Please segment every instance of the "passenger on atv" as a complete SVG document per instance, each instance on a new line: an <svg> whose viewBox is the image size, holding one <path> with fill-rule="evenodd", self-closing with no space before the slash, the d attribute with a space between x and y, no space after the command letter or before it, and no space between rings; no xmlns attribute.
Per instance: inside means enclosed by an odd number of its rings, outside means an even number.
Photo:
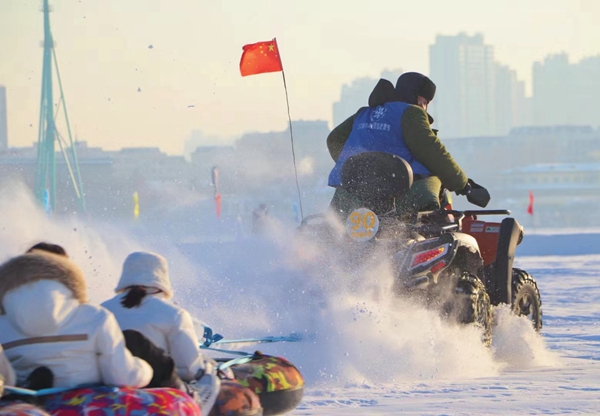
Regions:
<svg viewBox="0 0 600 416"><path fill-rule="evenodd" d="M365 205L366 194L369 190L355 189L351 193L346 187L342 187L342 170L346 162L354 156L368 152L381 152L398 156L407 161L414 175L414 183L406 193L395 200L395 209L401 217L411 216L420 211L432 211L440 208L440 194L443 187L458 194L467 194L472 187L477 185L467 177L438 138L435 131L431 129L432 118L426 112L427 107L435 95L435 84L427 77L419 73L409 72L400 76L395 89L391 82L384 79L380 80L369 97L368 106L360 108L358 112L336 127L328 136L327 143L329 151L336 164L329 176L329 186L337 188L329 207L345 220L350 212ZM376 165L368 169L379 169Z"/></svg>

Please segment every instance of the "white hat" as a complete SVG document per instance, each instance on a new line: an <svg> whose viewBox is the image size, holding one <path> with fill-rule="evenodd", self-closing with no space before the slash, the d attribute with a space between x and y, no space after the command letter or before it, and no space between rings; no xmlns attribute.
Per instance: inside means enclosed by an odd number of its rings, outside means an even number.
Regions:
<svg viewBox="0 0 600 416"><path fill-rule="evenodd" d="M173 294L170 282L167 262L165 258L158 254L149 252L134 252L129 255L124 262L121 277L115 292L120 292L131 286L143 286L157 288L165 293L166 298L171 298Z"/></svg>

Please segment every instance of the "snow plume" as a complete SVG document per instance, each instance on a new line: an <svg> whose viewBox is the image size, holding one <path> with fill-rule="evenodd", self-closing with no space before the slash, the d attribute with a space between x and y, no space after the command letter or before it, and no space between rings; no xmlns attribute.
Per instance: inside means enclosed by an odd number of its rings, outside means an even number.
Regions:
<svg viewBox="0 0 600 416"><path fill-rule="evenodd" d="M337 252L333 241L320 241L313 235L304 236L282 224L272 224L271 235L218 245L186 245L187 255L203 268L204 280L187 293L186 306L228 338L286 335L295 332L303 336L302 342L256 345L232 345L234 349L259 349L264 353L284 356L298 366L309 383L392 383L400 381L465 378L497 375L505 368L551 365L557 363L527 319L511 316L507 308L499 308L492 349L486 348L481 344L481 332L474 327L458 325L440 317L438 313L391 293L393 274L385 259L372 254L361 257L361 250ZM192 300L203 292L200 302ZM210 287L210 294L203 291Z"/></svg>
<svg viewBox="0 0 600 416"><path fill-rule="evenodd" d="M120 264L128 253L140 247L118 230L104 224L95 227L88 221L74 217L57 219L49 219L26 187L18 183L0 190L0 215L3 219L0 234L1 261L5 261L10 257L21 254L36 243L43 241L61 245L84 272L88 283L88 294L92 303L99 303L111 297L120 274Z"/></svg>
<svg viewBox="0 0 600 416"><path fill-rule="evenodd" d="M265 344L249 347L258 348L264 353L284 356L299 367L308 382L345 383L386 382L495 375L501 366L493 360L491 352L482 345L480 332L473 327L462 327L445 321L436 314L406 300L399 299L390 293L392 274L387 263L375 255L359 260L359 266L346 264L347 255L333 252L327 243L315 244L308 238L299 238L296 231L281 226L272 228L273 235L231 243L226 251L217 245L187 245L188 255L207 268L207 279L197 286L211 288L209 296L201 295L202 302L194 302L192 298L203 291L189 292L185 304L196 316L201 317L228 338L286 335L295 331L303 336L303 341L296 343ZM248 348L242 344L232 348Z"/></svg>
<svg viewBox="0 0 600 416"><path fill-rule="evenodd" d="M309 156L308 156L301 159L298 164L298 172L299 176L309 176L314 174L316 162L314 158Z"/></svg>
<svg viewBox="0 0 600 416"><path fill-rule="evenodd" d="M313 253L328 253L327 262L317 267L312 267L316 258L306 260L310 266L304 278L319 289L312 291L319 294L320 301L317 307L305 310L301 316L312 316L315 348L306 360L314 365L318 379L360 383L366 382L381 383L420 379L467 377L495 374L501 366L494 362L490 353L481 343L481 333L473 327L462 327L445 321L436 313L406 299L402 299L392 293L393 272L386 258L373 253L362 259L359 252L333 254L326 243L312 248ZM306 251L310 243L302 241L302 248ZM348 261L354 262L349 268Z"/></svg>
<svg viewBox="0 0 600 416"><path fill-rule="evenodd" d="M507 305L503 305L495 309L495 315L496 325L494 328L493 348L495 357L498 361L506 363L510 368L523 369L546 366L559 367L561 364L558 354L548 350L544 340L533 328L530 321L525 317L518 317L512 314L510 309Z"/></svg>

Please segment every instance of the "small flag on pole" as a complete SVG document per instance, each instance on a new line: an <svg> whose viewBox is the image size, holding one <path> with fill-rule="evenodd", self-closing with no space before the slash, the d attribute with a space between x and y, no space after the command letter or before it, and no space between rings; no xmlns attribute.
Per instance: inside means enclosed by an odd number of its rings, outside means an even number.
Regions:
<svg viewBox="0 0 600 416"><path fill-rule="evenodd" d="M255 44L248 44L243 46L243 51L240 63L240 71L242 76L254 75L257 74L283 71L283 68L276 40L274 38L272 41L253 43Z"/></svg>
<svg viewBox="0 0 600 416"><path fill-rule="evenodd" d="M212 183L214 187L214 197L216 206L216 214L217 218L219 218L221 213L221 196L219 186L219 170L218 166L214 166L212 169L211 174Z"/></svg>
<svg viewBox="0 0 600 416"><path fill-rule="evenodd" d="M282 72L283 85L285 92L290 134L296 184L298 192L300 216L303 219L303 212L300 188L298 182L298 178L296 166L296 159L294 147L294 142L291 117L290 113L289 100L284 70L276 39L274 38L270 41L244 45L242 56L240 62L240 71L242 76L273 72Z"/></svg>
<svg viewBox="0 0 600 416"><path fill-rule="evenodd" d="M43 199L44 207L46 214L46 215L49 219L51 215L50 194L50 193L48 189L47 188L44 192Z"/></svg>
<svg viewBox="0 0 600 416"><path fill-rule="evenodd" d="M219 218L221 214L221 194L216 194L215 196L216 210L216 214L217 218Z"/></svg>
<svg viewBox="0 0 600 416"><path fill-rule="evenodd" d="M134 219L137 220L139 216L139 200L138 193L137 191L133 193L134 207Z"/></svg>
<svg viewBox="0 0 600 416"><path fill-rule="evenodd" d="M534 196L532 191L529 191L529 204L527 208L527 213L531 215L534 215L533 204L534 206Z"/></svg>

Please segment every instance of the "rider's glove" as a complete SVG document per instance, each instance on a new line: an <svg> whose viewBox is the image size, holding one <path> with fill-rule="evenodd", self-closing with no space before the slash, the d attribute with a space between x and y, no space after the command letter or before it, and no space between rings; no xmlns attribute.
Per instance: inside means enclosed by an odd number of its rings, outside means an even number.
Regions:
<svg viewBox="0 0 600 416"><path fill-rule="evenodd" d="M460 190L454 192L458 195L468 195L471 191L473 189L482 189L484 188L480 185L476 183L471 179L469 178L465 187Z"/></svg>
<svg viewBox="0 0 600 416"><path fill-rule="evenodd" d="M470 179L469 178L466 184L462 189L456 191L454 192L458 195L468 195L471 191L473 187L472 185L474 182Z"/></svg>

